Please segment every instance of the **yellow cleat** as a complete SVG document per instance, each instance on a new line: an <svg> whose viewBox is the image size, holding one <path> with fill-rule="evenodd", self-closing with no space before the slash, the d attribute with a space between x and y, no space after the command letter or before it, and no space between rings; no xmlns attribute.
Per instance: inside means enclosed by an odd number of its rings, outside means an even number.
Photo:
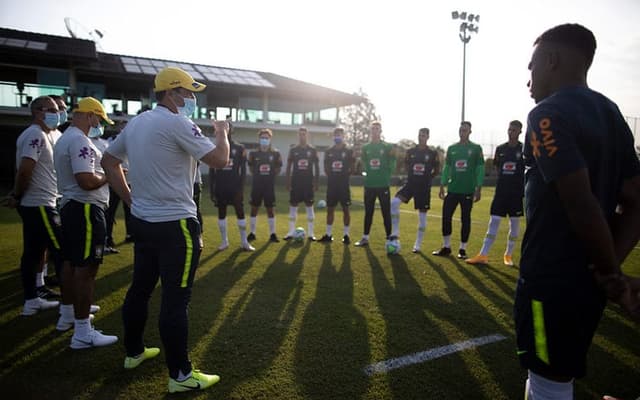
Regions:
<svg viewBox="0 0 640 400"><path fill-rule="evenodd" d="M503 258L504 264L508 266L514 266L514 263L511 255L504 255Z"/></svg>
<svg viewBox="0 0 640 400"><path fill-rule="evenodd" d="M192 370L192 375L184 381L178 381L171 378L169 380L168 389L169 393L182 392L205 389L219 382L220 378L218 375L213 375L205 374L197 370Z"/></svg>
<svg viewBox="0 0 640 400"><path fill-rule="evenodd" d="M466 260L465 262L469 264L477 265L478 264L488 264L489 260L488 256L480 254Z"/></svg>
<svg viewBox="0 0 640 400"><path fill-rule="evenodd" d="M160 353L160 349L155 347L149 348L145 347L143 352L137 356L133 357L126 357L124 363L124 369L132 369L137 367L144 361L156 357Z"/></svg>

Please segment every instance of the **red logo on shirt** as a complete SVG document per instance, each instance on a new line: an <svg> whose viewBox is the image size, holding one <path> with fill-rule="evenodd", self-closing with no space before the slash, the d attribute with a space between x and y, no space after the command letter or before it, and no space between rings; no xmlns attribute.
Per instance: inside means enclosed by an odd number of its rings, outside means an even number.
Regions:
<svg viewBox="0 0 640 400"><path fill-rule="evenodd" d="M424 174L425 170L426 169L424 164L420 163L418 163L413 165L413 170L414 174L419 175L420 175Z"/></svg>
<svg viewBox="0 0 640 400"><path fill-rule="evenodd" d="M342 161L334 161L332 164L332 169L334 172L338 172L342 171L343 165Z"/></svg>
<svg viewBox="0 0 640 400"><path fill-rule="evenodd" d="M466 169L467 167L467 160L457 160L455 163L456 170L457 169Z"/></svg>
<svg viewBox="0 0 640 400"><path fill-rule="evenodd" d="M369 163L371 168L377 169L379 168L381 164L380 160L376 158L377 159L371 159Z"/></svg>
<svg viewBox="0 0 640 400"><path fill-rule="evenodd" d="M262 164L259 166L259 170L260 174L265 175L269 174L271 169L269 164Z"/></svg>
<svg viewBox="0 0 640 400"><path fill-rule="evenodd" d="M309 163L307 159L299 159L297 163L298 169L303 170L304 170L308 169Z"/></svg>

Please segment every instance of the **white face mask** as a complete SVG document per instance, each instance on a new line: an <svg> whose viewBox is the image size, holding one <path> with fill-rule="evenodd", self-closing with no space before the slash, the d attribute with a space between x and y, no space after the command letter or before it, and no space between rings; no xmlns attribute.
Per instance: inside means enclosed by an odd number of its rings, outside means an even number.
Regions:
<svg viewBox="0 0 640 400"><path fill-rule="evenodd" d="M56 129L59 124L59 114L56 112L53 113L49 112L45 112L44 115L43 121L45 125L46 126L50 129Z"/></svg>
<svg viewBox="0 0 640 400"><path fill-rule="evenodd" d="M184 106L180 107L177 107L179 113L183 116L188 117L192 116L195 111L197 107L197 103L195 98L183 98L184 102Z"/></svg>
<svg viewBox="0 0 640 400"><path fill-rule="evenodd" d="M259 142L262 147L268 147L270 144L270 139L268 138L259 138Z"/></svg>
<svg viewBox="0 0 640 400"><path fill-rule="evenodd" d="M96 126L98 127L91 127L89 132L88 133L88 137L91 138L97 138L102 136L103 134L103 129L101 125Z"/></svg>

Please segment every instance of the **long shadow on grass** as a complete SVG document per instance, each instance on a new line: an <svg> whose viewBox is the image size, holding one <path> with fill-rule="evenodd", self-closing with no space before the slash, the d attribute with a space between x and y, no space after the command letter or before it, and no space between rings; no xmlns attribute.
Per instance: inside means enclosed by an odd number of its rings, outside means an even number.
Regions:
<svg viewBox="0 0 640 400"><path fill-rule="evenodd" d="M435 271L445 284L451 303L435 297L430 299L430 311L439 319L444 320L456 329L456 336L466 339L494 334L501 334L509 338L513 335L513 331L500 326L491 310L499 298L477 280L475 276L468 283L474 285L491 303L489 309L467 291L463 286L463 281L455 279L451 273L446 270L445 266L454 264L463 276L468 278L471 274L462 267L458 261L452 258L443 259L451 262L443 265L435 262L423 255L424 259L430 268ZM489 396L496 396L490 394L491 387L500 391L501 398L514 398L521 395L521 391L519 377L522 375L518 368L518 363L515 353L515 346L513 338L509 340L478 347L476 350L481 361L480 365L465 363L466 374L459 377L457 385L452 383L449 395L455 394L454 398L481 398ZM510 316L511 308L501 299L503 312ZM482 368L482 374L474 370L477 366ZM481 388L486 391L481 394Z"/></svg>
<svg viewBox="0 0 640 400"><path fill-rule="evenodd" d="M310 241L303 246L286 244L280 250L271 264L266 266L264 274L249 285L227 314L215 337L211 340L206 352L209 358L215 360L220 369L222 379L215 389L215 397L223 399L238 398L231 395L236 387L240 386L247 381L265 379L266 386L258 386L256 393L241 394L240 398L278 398L277 378L273 382L267 378L269 368L279 354L280 349L295 315L300 299L302 284L299 278L305 257L309 249ZM297 256L290 262L286 262L287 251L298 251ZM260 264L255 268L263 268Z"/></svg>
<svg viewBox="0 0 640 400"><path fill-rule="evenodd" d="M295 350L295 370L297 382L302 388L306 399L360 399L367 389L368 380L362 372L362 368L370 359L366 321L360 312L354 307L354 277L351 265L351 254L348 246L339 246L344 250L341 266L335 266L332 262L333 257L331 245L327 244L324 249L322 262L319 272L314 301L310 303L305 311Z"/></svg>

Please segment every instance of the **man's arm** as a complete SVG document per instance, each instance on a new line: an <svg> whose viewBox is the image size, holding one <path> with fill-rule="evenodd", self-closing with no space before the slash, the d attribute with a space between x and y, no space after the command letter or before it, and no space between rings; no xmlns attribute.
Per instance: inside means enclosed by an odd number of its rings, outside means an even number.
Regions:
<svg viewBox="0 0 640 400"><path fill-rule="evenodd" d="M131 207L131 196L129 187L126 182L123 170L121 167L121 160L110 154L107 149L103 155L101 162L102 167L104 170L107 181L112 188L127 206Z"/></svg>
<svg viewBox="0 0 640 400"><path fill-rule="evenodd" d="M611 226L616 255L619 263L622 263L637 244L640 239L640 175L624 181L618 200L621 210L621 214L616 213L612 219Z"/></svg>
<svg viewBox="0 0 640 400"><path fill-rule="evenodd" d="M203 157L199 160L213 168L222 168L227 165L229 158L229 147L228 134L229 126L227 121L213 121L215 136L215 148L203 156Z"/></svg>

